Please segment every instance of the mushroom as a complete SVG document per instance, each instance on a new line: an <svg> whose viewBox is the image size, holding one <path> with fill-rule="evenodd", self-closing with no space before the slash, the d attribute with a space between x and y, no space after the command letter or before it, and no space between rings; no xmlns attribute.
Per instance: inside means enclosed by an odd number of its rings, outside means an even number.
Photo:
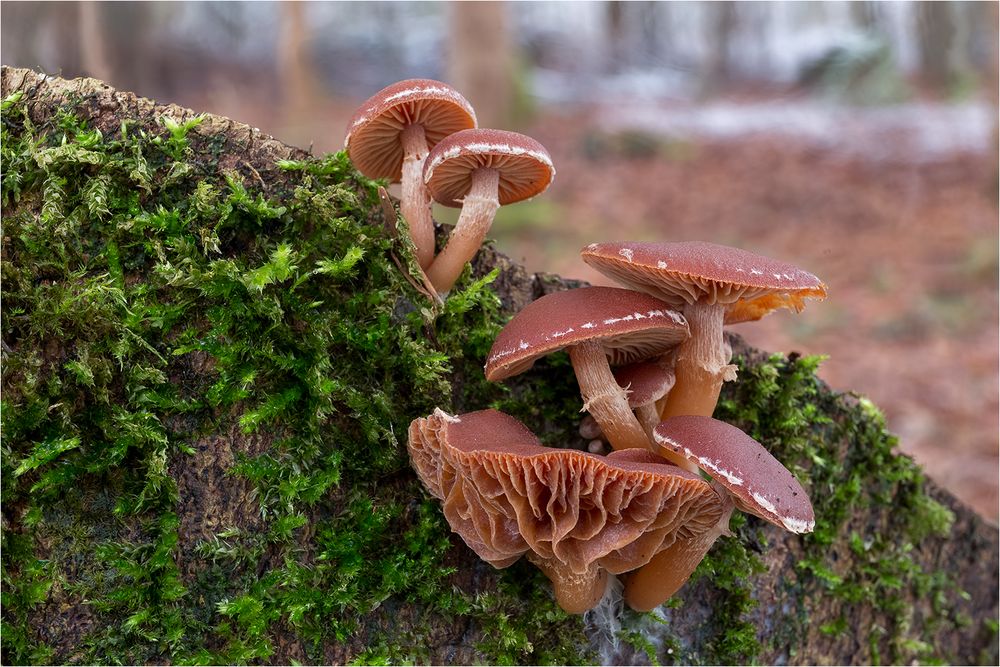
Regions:
<svg viewBox="0 0 1000 667"><path fill-rule="evenodd" d="M582 252L583 260L627 287L644 292L663 300L683 312L690 325L691 337L676 350L676 383L669 395L661 413L662 418L678 415L712 416L724 380L735 380L737 368L729 364L731 353L723 338L723 325L757 320L778 307L802 310L805 298L825 298L826 286L815 276L794 266L735 248L702 242L660 243L613 242L589 245Z"/></svg>
<svg viewBox="0 0 1000 667"><path fill-rule="evenodd" d="M410 79L395 83L381 90L360 106L349 123L344 145L355 167L370 179L385 179L402 184L400 210L409 227L419 265L425 269L430 266L434 256L435 240L430 198L423 181L424 161L429 151L445 137L460 130L477 127L476 117L470 102L446 83L428 79Z"/></svg>
<svg viewBox="0 0 1000 667"><path fill-rule="evenodd" d="M670 392L675 382L675 376L672 365L661 358L660 359L638 362L615 369L613 373L617 384L628 391L628 402L647 435L651 439L653 430L661 421L656 406L657 402ZM695 471L693 466L689 469Z"/></svg>
<svg viewBox="0 0 1000 667"><path fill-rule="evenodd" d="M442 501L443 512L452 529L482 558L499 569L509 566L524 555L551 579L558 604L569 613L581 613L595 606L605 591L608 573L619 574L639 567L676 540L690 540L717 525L723 509L717 493L702 478L667 464L650 451L631 450L602 457L574 450L545 448L519 420L491 409L452 417L439 409L427 417L414 420L409 427L408 449L414 469L429 492Z"/></svg>
<svg viewBox="0 0 1000 667"><path fill-rule="evenodd" d="M528 370L539 357L567 348L584 402L584 407L594 418L614 449L638 448L651 449L651 442L628 404L627 392L616 383L608 364L620 365L661 355L688 337L687 324L683 317L660 300L632 290L606 287L589 287L548 294L529 304L513 317L499 334L487 358L485 372L487 380L500 381Z"/></svg>
<svg viewBox="0 0 1000 667"><path fill-rule="evenodd" d="M734 508L738 508L794 533L809 533L815 528L814 512L807 494L796 478L759 443L735 426L705 416L677 416L665 420L654 429L654 443L659 451L678 454L695 463L713 477L713 486L722 498L723 511L716 525L709 530L684 540L677 540L628 577L625 587L625 601L636 610L647 611L669 599L685 582L719 535L728 534L729 519Z"/></svg>
<svg viewBox="0 0 1000 667"><path fill-rule="evenodd" d="M441 142L430 152L424 165L423 178L429 192L436 201L446 206L461 207L460 216L445 246L428 270L428 276L438 292L448 292L468 262L475 256L492 223L499 206L528 199L544 192L556 173L547 150L534 139L518 133L491 129L472 129L455 133Z"/></svg>

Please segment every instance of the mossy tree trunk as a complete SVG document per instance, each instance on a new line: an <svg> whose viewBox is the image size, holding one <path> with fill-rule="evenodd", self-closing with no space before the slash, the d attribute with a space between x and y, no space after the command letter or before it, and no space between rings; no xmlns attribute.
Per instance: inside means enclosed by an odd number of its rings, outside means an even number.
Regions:
<svg viewBox="0 0 1000 667"><path fill-rule="evenodd" d="M674 602L650 615L621 610L613 619L567 617L554 606L546 580L524 561L500 572L480 562L451 532L409 468L401 438L410 420L439 406L454 413L493 406L521 418L551 446L584 446L577 433L580 404L567 359L554 356L508 386L491 385L482 378L482 360L504 319L541 294L573 286L555 276L533 275L487 248L442 307L422 293L396 214L386 215L376 185L355 174L342 154L317 159L237 122L152 103L90 79L67 81L24 70L3 68L3 662L306 662L389 661L565 663L603 661L852 663L930 661L996 663L998 531L925 478L911 460L897 453L877 410L866 401L832 392L814 377L819 360L765 355L732 338L741 378L726 388L717 415L749 431L800 477L817 507L817 532L796 537L741 514Z"/></svg>

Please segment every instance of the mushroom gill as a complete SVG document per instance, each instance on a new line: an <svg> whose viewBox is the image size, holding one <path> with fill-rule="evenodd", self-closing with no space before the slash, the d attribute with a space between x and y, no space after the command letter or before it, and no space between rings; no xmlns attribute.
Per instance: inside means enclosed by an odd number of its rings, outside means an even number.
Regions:
<svg viewBox="0 0 1000 667"><path fill-rule="evenodd" d="M690 540L718 525L725 505L710 484L645 450L625 450L603 457L577 451L546 448L517 419L490 409L454 417L437 409L431 416L414 420L410 427L408 448L413 466L427 489L440 500L448 523L478 555L498 568L508 567L524 554L551 579L559 605L569 613L581 613L593 607L604 593L608 573L618 574L640 567L677 540Z"/></svg>

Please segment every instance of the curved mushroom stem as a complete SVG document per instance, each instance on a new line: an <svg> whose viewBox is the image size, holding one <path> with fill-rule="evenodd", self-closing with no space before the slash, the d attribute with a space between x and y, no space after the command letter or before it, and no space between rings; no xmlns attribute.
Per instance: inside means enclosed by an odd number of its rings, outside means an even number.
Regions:
<svg viewBox="0 0 1000 667"><path fill-rule="evenodd" d="M499 205L498 197L499 185L499 170L484 167L475 170L471 177L472 181L470 190L464 199L460 216L445 246L434 260L427 272L428 277L438 292L447 292L461 274L466 262L470 261L478 251L492 223Z"/></svg>
<svg viewBox="0 0 1000 667"><path fill-rule="evenodd" d="M691 336L679 345L675 353L675 384L668 395L660 415L662 419L682 415L712 416L724 381L736 380L736 367L729 364L732 349L724 342L723 331L725 309L724 305L695 302L686 306L683 311L690 328Z"/></svg>
<svg viewBox="0 0 1000 667"><path fill-rule="evenodd" d="M527 555L529 561L536 565L552 582L557 603L566 613L581 614L593 608L602 598L607 587L608 571L593 562L585 573L572 573L568 568L557 568L548 560L536 556L530 551Z"/></svg>
<svg viewBox="0 0 1000 667"><path fill-rule="evenodd" d="M416 249L416 255L419 265L424 269L430 266L434 259L435 241L434 227L431 209L431 198L422 178L424 162L429 150L426 141L424 127L419 124L410 124L402 132L401 137L404 154L402 168L400 209L410 229L410 235Z"/></svg>
<svg viewBox="0 0 1000 667"><path fill-rule="evenodd" d="M584 402L584 408L594 417L608 441L615 450L634 448L653 449L650 441L627 402L627 392L618 385L610 369L606 355L601 345L594 341L587 341L567 348Z"/></svg>
<svg viewBox="0 0 1000 667"><path fill-rule="evenodd" d="M650 403L636 408L635 413L650 442L653 442L653 429L661 422L655 403ZM652 448L655 453L681 468L697 474L699 472L698 468L695 464L684 457L674 452L664 448Z"/></svg>
<svg viewBox="0 0 1000 667"><path fill-rule="evenodd" d="M723 513L716 525L704 533L687 539L678 539L671 545L657 554L645 565L629 574L625 582L624 595L626 603L633 609L640 612L649 611L662 604L682 587L712 546L718 537L730 534L728 528L731 515L736 506L728 491L720 490L723 504Z"/></svg>

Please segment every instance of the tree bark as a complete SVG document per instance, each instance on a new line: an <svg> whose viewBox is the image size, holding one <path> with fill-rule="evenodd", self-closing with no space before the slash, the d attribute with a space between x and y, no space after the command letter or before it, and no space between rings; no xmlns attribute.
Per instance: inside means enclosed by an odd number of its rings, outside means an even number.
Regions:
<svg viewBox="0 0 1000 667"><path fill-rule="evenodd" d="M817 577L800 567L806 548L801 538L753 519L741 536L740 547L759 554L765 570L746 576L757 604L742 616L762 646L755 659L765 663L868 663L925 649L949 662L997 664L996 626L998 595L998 529L928 480L926 492L956 517L947 535L910 538L901 526L910 508L878 504L851 506L836 541L828 547L830 578ZM236 459L265 451L275 435L247 435L232 421L220 420L214 432L200 434L192 441L193 454L171 459L168 472L177 484L179 536L173 555L191 591L179 604L198 605L197 583L208 567L195 546L229 527L250 533L262 530L262 514L252 510L254 495L247 480L228 474ZM162 131L159 119L165 115L180 121L194 117L194 112L172 105L159 105L91 79L67 81L26 70L2 68L2 96L23 92L30 120L41 127L66 103L109 137L126 121L150 132ZM276 166L277 160L304 159L308 155L237 121L208 115L198 127L194 158L205 173L236 172L265 197L291 197L295 175ZM695 579L680 591L684 606L663 609L664 625L627 613L626 630L644 635L647 647L660 661L718 655L720 634L713 624L732 598L717 580L724 572ZM896 542L914 540L906 567L933 577L941 575L954 580L954 596L940 589L947 600L929 599L918 586L899 593L906 608L890 613L873 601L833 593L832 578L873 566L864 560L868 538ZM363 631L339 642L326 642L317 649L282 619L268 629L275 649L266 662L317 661L310 651L319 650L324 662L344 663L366 655L366 637L377 629L405 646L413 634L394 633L399 627L418 628L425 611L407 599L388 600L363 620ZM78 661L86 635L107 621L87 601L73 598L74 571L67 571L29 618L32 632L54 649L53 663ZM492 286L508 315L542 295L580 285L549 274L531 274L487 246L472 264L475 277L499 271ZM820 385L815 404L830 421L823 456L837 461L848 459L857 445L858 400ZM436 621L422 640L435 663L468 663L485 659L475 648L475 637L485 631L457 612L448 621ZM458 569L451 582L461 591L489 595L501 583L530 571L524 566L507 575L485 565L459 540L453 539L447 562ZM591 623L585 626L593 655L608 663L644 663L651 655L607 632L608 626ZM138 529L120 523L109 508L75 517L86 529L76 540L102 539ZM182 373L190 385L212 371L211 357L188 354ZM768 356L731 335L734 354L750 366L767 361ZM34 539L35 556L43 563L62 547L43 531ZM4 506L4 534L28 530L17 506ZM284 556L269 546L260 556L259 571L264 573ZM308 525L296 537L306 554L315 531ZM879 470L872 470L864 483L880 494ZM473 379L454 377L456 392ZM834 489L814 489L814 494L834 494ZM403 471L406 483L412 482L413 472ZM160 659L171 661L168 648ZM87 490L99 496L102 488ZM948 608L943 621L940 606Z"/></svg>

